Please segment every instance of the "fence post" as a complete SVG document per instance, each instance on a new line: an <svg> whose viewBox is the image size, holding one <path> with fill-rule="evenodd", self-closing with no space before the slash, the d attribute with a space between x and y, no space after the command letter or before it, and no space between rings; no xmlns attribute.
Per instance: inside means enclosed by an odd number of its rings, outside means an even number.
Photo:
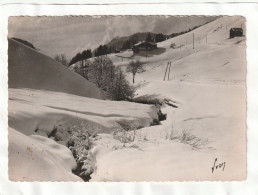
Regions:
<svg viewBox="0 0 258 195"><path fill-rule="evenodd" d="M171 61L170 63L169 61L169 68L168 75L168 79L169 81L170 73Z"/></svg>
<svg viewBox="0 0 258 195"><path fill-rule="evenodd" d="M194 48L194 32L193 34L193 50Z"/></svg>

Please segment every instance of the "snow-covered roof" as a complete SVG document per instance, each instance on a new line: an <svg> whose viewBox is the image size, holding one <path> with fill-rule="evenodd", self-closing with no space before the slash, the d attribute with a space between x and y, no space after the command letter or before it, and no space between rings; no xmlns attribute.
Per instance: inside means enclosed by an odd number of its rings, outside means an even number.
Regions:
<svg viewBox="0 0 258 195"><path fill-rule="evenodd" d="M142 41L144 42L140 42L134 45L134 46L138 46L144 43L147 43L151 45L156 46L157 44L153 42L152 42Z"/></svg>
<svg viewBox="0 0 258 195"><path fill-rule="evenodd" d="M232 31L243 31L243 29L241 28L231 28Z"/></svg>

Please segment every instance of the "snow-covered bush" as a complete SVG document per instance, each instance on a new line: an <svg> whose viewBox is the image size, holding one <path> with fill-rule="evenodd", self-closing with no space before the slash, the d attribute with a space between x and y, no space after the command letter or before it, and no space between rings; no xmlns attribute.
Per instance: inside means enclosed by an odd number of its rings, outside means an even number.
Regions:
<svg viewBox="0 0 258 195"><path fill-rule="evenodd" d="M69 139L67 141L67 145L72 152L75 159L77 163L77 167L74 171L75 174L79 175L82 179L86 180L86 181L90 179L90 175L93 173L94 169L94 159L93 159L89 150L91 149L93 139L95 139L96 135L95 131L93 126L84 121L80 122L81 121L77 121L77 123L71 127L69 131L70 135Z"/></svg>
<svg viewBox="0 0 258 195"><path fill-rule="evenodd" d="M134 141L136 136L136 131L137 127L134 122L128 121L121 121L119 122L114 124L113 131L113 138L120 141L120 142L125 143L129 143Z"/></svg>

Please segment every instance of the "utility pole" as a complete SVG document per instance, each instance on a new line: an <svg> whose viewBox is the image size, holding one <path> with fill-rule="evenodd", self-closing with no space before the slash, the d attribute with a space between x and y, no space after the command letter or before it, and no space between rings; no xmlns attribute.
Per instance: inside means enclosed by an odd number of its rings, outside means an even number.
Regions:
<svg viewBox="0 0 258 195"><path fill-rule="evenodd" d="M194 32L193 34L193 50L194 48Z"/></svg>
<svg viewBox="0 0 258 195"><path fill-rule="evenodd" d="M207 44L207 33L206 35L206 46Z"/></svg>

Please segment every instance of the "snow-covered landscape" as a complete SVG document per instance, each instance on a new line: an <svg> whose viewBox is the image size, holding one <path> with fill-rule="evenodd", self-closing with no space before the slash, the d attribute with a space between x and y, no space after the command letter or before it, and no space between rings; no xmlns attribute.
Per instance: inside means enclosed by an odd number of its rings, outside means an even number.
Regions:
<svg viewBox="0 0 258 195"><path fill-rule="evenodd" d="M221 16L208 21L199 23L198 27L174 37L168 37L164 40L157 43L157 49L143 54L135 52L133 48L108 53L104 57L110 59L119 74L125 76L127 82L132 86L134 94L133 98L117 100L105 96L103 83L93 83L93 76L85 79L83 73L77 71L80 67L88 65L92 67L95 57L76 62L67 67L56 61L39 50L33 49L9 37L8 65L9 81L8 123L9 127L9 178L13 181L103 181L108 182L129 181L237 181L246 179L246 55L245 18L238 16ZM134 74L127 70L132 61L141 62L143 71ZM243 36L228 38L231 28L243 28ZM102 61L96 61L103 67Z"/></svg>

